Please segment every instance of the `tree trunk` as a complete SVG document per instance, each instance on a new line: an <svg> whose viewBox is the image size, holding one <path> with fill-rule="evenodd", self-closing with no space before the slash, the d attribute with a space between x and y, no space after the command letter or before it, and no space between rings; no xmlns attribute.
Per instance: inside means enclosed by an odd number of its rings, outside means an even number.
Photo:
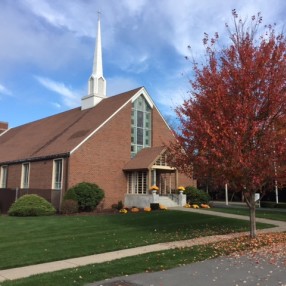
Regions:
<svg viewBox="0 0 286 286"><path fill-rule="evenodd" d="M255 212L256 208L255 203L255 193L253 192L251 192L250 197L250 202L249 206L250 214L250 236L251 238L255 238L256 236L256 217Z"/></svg>
<svg viewBox="0 0 286 286"><path fill-rule="evenodd" d="M249 209L250 227L250 237L251 239L256 237L256 217L255 210L256 212L255 196L255 192L249 192L251 193L246 193L248 194L244 196L245 198L246 204L248 205Z"/></svg>

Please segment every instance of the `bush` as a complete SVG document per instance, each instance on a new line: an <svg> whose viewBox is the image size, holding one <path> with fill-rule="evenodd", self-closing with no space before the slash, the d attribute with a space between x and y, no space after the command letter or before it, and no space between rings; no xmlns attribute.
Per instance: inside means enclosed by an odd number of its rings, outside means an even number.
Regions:
<svg viewBox="0 0 286 286"><path fill-rule="evenodd" d="M25 195L21 197L11 205L10 209L8 210L8 214L11 216L41 216L52 215L56 213L56 209L49 202L43 198L39 196L34 194L29 194L31 195Z"/></svg>
<svg viewBox="0 0 286 286"><path fill-rule="evenodd" d="M79 210L82 211L93 211L104 197L104 190L100 189L98 185L92 183L82 182L69 189L66 194L64 198L64 200L69 199L73 199L78 202Z"/></svg>
<svg viewBox="0 0 286 286"><path fill-rule="evenodd" d="M193 204L198 204L196 205L204 204L208 204L211 198L210 197L205 191L203 191L191 186L189 186L185 188L184 195L185 193L187 198L186 198L188 203Z"/></svg>
<svg viewBox="0 0 286 286"><path fill-rule="evenodd" d="M124 206L122 201L118 201L118 203L116 204L112 204L112 209L121 210Z"/></svg>
<svg viewBox="0 0 286 286"><path fill-rule="evenodd" d="M64 214L73 214L77 213L79 208L78 203L76 200L71 199L67 199L63 201L61 207L61 212Z"/></svg>
<svg viewBox="0 0 286 286"><path fill-rule="evenodd" d="M260 203L260 207L265 208L276 208L276 204L277 206L276 202L265 201L261 201Z"/></svg>
<svg viewBox="0 0 286 286"><path fill-rule="evenodd" d="M276 208L284 208L282 209L286 208L286 203L278 203L276 206Z"/></svg>

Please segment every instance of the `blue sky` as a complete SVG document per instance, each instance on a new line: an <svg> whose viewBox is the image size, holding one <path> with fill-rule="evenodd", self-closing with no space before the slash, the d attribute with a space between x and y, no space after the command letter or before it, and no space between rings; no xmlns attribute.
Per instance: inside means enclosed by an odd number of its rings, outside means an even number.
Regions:
<svg viewBox="0 0 286 286"><path fill-rule="evenodd" d="M194 57L199 60L203 59L203 49L202 40L204 31L211 35L218 32L222 38L226 35L225 22L231 23L231 10L235 8L240 15L248 18L260 11L266 24L276 22L279 30L283 28L286 11L286 2L282 0L199 0L76 0L0 0L0 121L8 122L10 128L80 106L80 98L87 94L87 82L91 73L97 24L97 11L101 11L101 25L104 75L107 82L107 92L109 96L144 85L164 116L169 120L174 116L173 109L188 96L187 92L189 88L188 79L191 75L191 65L183 56L190 55L186 46L191 45Z"/></svg>

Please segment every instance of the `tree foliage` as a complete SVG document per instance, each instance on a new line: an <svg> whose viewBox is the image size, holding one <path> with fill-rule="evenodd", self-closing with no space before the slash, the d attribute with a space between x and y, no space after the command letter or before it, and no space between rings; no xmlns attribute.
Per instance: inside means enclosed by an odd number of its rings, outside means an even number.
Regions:
<svg viewBox="0 0 286 286"><path fill-rule="evenodd" d="M175 108L180 122L180 129L177 133L177 142L172 144L170 150L173 155L173 163L181 170L188 174L194 170L195 174L201 179L211 178L213 183L222 184L229 183L237 190L244 191L248 207L255 212L254 194L266 184L280 176L284 177L280 159L284 156L286 149L285 133L286 105L286 43L284 35L275 31L275 25L271 25L262 27L262 18L260 14L253 16L249 25L238 16L235 10L233 12L234 28L226 27L230 41L228 45L222 48L217 49L218 33L211 39L205 34L204 42L206 49L206 63L199 65L193 61L194 77L190 82L191 86L190 98L184 101L183 105ZM254 228L251 236L255 236Z"/></svg>

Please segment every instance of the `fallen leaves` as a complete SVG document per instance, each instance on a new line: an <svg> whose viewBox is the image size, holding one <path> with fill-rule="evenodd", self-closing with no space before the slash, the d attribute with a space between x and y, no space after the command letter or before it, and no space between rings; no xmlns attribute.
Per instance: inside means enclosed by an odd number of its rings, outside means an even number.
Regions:
<svg viewBox="0 0 286 286"><path fill-rule="evenodd" d="M239 257L243 255L247 255L247 257L254 260L256 264L260 263L261 259L266 260L271 264L281 263L286 267L286 233L266 233L264 234L260 234L254 239L250 239L250 237L246 235L244 236L234 238L230 240L222 241L213 244L214 249L218 255L228 255L230 254L235 257Z"/></svg>

